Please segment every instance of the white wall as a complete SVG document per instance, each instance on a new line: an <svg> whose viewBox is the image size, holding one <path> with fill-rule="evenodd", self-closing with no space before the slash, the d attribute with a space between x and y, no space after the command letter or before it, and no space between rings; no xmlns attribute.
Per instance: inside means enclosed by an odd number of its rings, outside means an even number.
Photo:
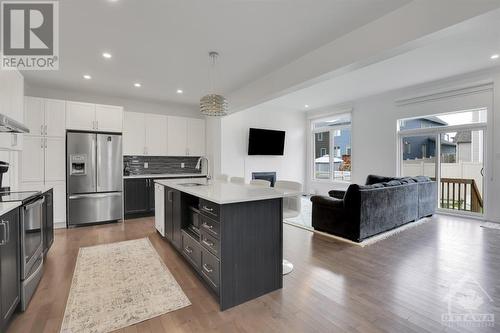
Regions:
<svg viewBox="0 0 500 333"><path fill-rule="evenodd" d="M349 103L347 107L352 108L352 183L364 183L367 174L396 175L398 170L397 137L397 119L428 115L474 108L479 107L488 107L488 116L485 189L486 208L486 219L500 221L500 206L495 203L496 193L500 193L500 140L500 133L494 129L500 128L500 108L495 109L492 105L500 105L500 70L490 70L473 73L414 87L402 89L384 94L367 98ZM413 106L402 107L397 105L396 101L408 98L422 96L474 86L491 82L494 87L493 92L465 95L458 98L439 98L423 107L418 103ZM308 190L312 193L326 194L329 189L345 186L341 184L323 183L318 184L312 181L312 174L308 170ZM327 112L345 112L346 105L309 112L308 117L312 117ZM311 140L308 135L309 145Z"/></svg>
<svg viewBox="0 0 500 333"><path fill-rule="evenodd" d="M135 112L150 113L180 116L202 118L198 107L196 106L165 102L154 102L132 99L94 94L58 89L47 88L37 85L25 84L25 95L29 96L49 98L85 102L100 104L105 104L123 106L125 112Z"/></svg>
<svg viewBox="0 0 500 333"><path fill-rule="evenodd" d="M306 120L304 112L296 111L279 111L262 108L254 108L232 114L222 118L221 123L221 157L221 173L227 174L231 176L244 176L249 182L252 172L268 172L277 171L277 179L298 181L304 184L305 176L306 134ZM248 146L248 132L250 127L280 130L286 131L284 156L248 156L247 152Z"/></svg>

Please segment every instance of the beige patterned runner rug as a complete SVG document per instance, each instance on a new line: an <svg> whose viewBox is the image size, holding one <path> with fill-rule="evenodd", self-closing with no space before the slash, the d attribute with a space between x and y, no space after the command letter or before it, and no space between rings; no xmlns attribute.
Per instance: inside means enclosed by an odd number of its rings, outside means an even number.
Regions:
<svg viewBox="0 0 500 333"><path fill-rule="evenodd" d="M98 333L110 332L187 306L191 304L189 300L180 287L153 247L148 238L80 248L62 325L61 333L93 332Z"/></svg>

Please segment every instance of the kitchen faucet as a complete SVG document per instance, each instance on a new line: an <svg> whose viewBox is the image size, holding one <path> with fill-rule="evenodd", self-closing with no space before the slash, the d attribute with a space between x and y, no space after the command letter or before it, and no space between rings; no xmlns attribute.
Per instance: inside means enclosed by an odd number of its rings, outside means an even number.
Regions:
<svg viewBox="0 0 500 333"><path fill-rule="evenodd" d="M199 158L195 167L195 169L200 170L202 163L203 158L205 161L206 159L207 169L207 173L206 177L207 183L208 184L211 179L210 173L209 170L209 161L208 157L204 156L199 157Z"/></svg>

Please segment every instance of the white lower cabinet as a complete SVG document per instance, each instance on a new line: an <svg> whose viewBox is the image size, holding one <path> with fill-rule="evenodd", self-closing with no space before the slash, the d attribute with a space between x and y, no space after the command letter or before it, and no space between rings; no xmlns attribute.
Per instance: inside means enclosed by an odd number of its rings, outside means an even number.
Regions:
<svg viewBox="0 0 500 333"><path fill-rule="evenodd" d="M65 138L58 138L31 136L25 136L23 150L21 156L21 182L30 182L65 181Z"/></svg>
<svg viewBox="0 0 500 333"><path fill-rule="evenodd" d="M45 156L44 142L44 138L36 136L25 136L24 141L23 150L21 154L21 182L44 182L45 169L44 154Z"/></svg>
<svg viewBox="0 0 500 333"><path fill-rule="evenodd" d="M164 199L165 187L161 185L155 183L155 227L161 235L165 237L165 218L164 203Z"/></svg>
<svg viewBox="0 0 500 333"><path fill-rule="evenodd" d="M66 153L65 150L65 138L56 138L47 137L45 140L45 182L56 181L65 181L65 165L66 167L65 158Z"/></svg>

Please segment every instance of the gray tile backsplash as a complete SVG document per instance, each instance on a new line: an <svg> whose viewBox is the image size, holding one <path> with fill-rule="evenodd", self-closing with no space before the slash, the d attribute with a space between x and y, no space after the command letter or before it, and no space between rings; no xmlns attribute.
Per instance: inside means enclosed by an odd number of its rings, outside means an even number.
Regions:
<svg viewBox="0 0 500 333"><path fill-rule="evenodd" d="M195 169L198 157L189 157L143 156L124 156L124 168L128 168L130 175L153 174L168 174L197 173L201 173L201 170ZM148 168L144 168L144 163L148 163ZM181 163L184 163L184 168L181 168Z"/></svg>

